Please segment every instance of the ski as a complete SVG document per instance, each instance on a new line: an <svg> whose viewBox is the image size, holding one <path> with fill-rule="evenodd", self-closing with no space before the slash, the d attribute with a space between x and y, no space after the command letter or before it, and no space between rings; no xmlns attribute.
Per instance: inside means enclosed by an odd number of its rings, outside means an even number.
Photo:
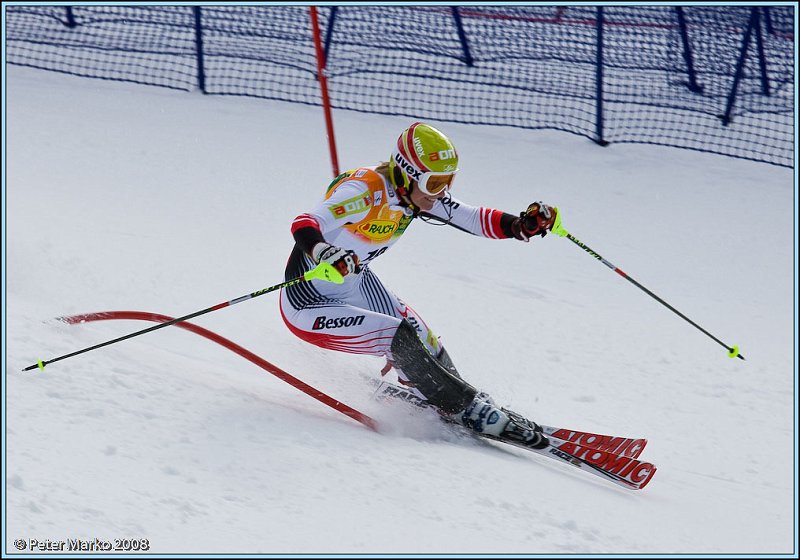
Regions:
<svg viewBox="0 0 800 560"><path fill-rule="evenodd" d="M637 458L640 456L647 444L647 439L641 438L626 438L617 436L605 435L562 428L549 426L540 424L543 431L547 436L575 444L580 446L609 452L626 457Z"/></svg>
<svg viewBox="0 0 800 560"><path fill-rule="evenodd" d="M631 457L627 457L613 453L583 446L553 437L548 437L549 443L541 449L532 448L515 441L484 434L475 434L481 437L527 450L575 467L629 490L639 490L645 487L652 479L657 469L656 465Z"/></svg>
<svg viewBox="0 0 800 560"><path fill-rule="evenodd" d="M638 458L647 444L647 440L642 438L630 438L599 434L540 424L543 431L547 436L585 448L608 452L625 457ZM374 394L375 399L389 398L398 399L420 408L425 408L429 406L426 400L418 396L409 388L394 384L381 380Z"/></svg>
<svg viewBox="0 0 800 560"><path fill-rule="evenodd" d="M376 400L380 400L388 398L399 400L407 403L419 408L428 408L428 403L426 399L415 394L412 389L400 385L396 385L386 381L380 381L373 395Z"/></svg>

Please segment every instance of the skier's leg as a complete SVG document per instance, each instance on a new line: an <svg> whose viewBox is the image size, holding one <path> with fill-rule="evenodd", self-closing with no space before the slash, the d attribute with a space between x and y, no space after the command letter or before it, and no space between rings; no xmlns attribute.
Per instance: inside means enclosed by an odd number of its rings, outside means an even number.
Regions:
<svg viewBox="0 0 800 560"><path fill-rule="evenodd" d="M396 368L401 379L408 382L445 416L477 432L501 438L508 437L532 446L538 445L543 439L537 425L510 411L497 407L493 401L460 378L439 341L418 314L385 288L377 277L366 268L359 276L358 288L337 299L318 294L297 306L298 298L288 296L289 290L281 292L281 311L285 322L292 332L304 340L321 347L340 351L385 356Z"/></svg>
<svg viewBox="0 0 800 560"><path fill-rule="evenodd" d="M478 393L476 389L461 378L440 341L416 311L406 304L384 286L378 277L367 268L360 275L361 305L380 312L390 314L402 320L395 332L387 359L397 370L400 381L411 385L445 416L475 431L498 437L511 438L532 446L540 444L542 440L541 429L535 424L515 413L499 407L484 393Z"/></svg>
<svg viewBox="0 0 800 560"><path fill-rule="evenodd" d="M477 391L470 385L450 372L432 356L429 350L419 337L417 330L407 319L403 319L397 328L391 344L391 355L389 359L402 373L404 377L425 397L430 404L445 413L452 414L463 410L473 399Z"/></svg>
<svg viewBox="0 0 800 560"><path fill-rule="evenodd" d="M360 292L361 300L358 305L395 317L399 320L405 319L414 329L428 352L453 375L460 377L451 358L442 344L440 338L436 336L419 314L384 286L382 282L368 267L361 274ZM398 370L399 378L404 379L403 372Z"/></svg>
<svg viewBox="0 0 800 560"><path fill-rule="evenodd" d="M498 407L486 393L478 393L474 387L452 374L438 361L433 359L419 338L416 331L407 320L403 320L397 330L391 345L393 360L420 393L447 418L476 432L501 439L510 439L530 447L543 447L547 445L547 441L538 425L507 409Z"/></svg>
<svg viewBox="0 0 800 560"><path fill-rule="evenodd" d="M289 304L282 293L280 303L282 317L290 330L301 339L320 347L349 353L385 356L389 354L391 343L400 320L390 316L353 305L334 301L317 303L313 306L298 309Z"/></svg>

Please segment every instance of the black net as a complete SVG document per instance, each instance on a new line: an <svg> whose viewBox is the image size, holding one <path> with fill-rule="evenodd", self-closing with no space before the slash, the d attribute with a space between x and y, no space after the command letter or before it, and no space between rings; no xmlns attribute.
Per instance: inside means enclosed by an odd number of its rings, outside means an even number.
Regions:
<svg viewBox="0 0 800 560"><path fill-rule="evenodd" d="M321 39L324 44L331 103L334 108L441 121L561 130L604 142L650 143L707 151L792 167L794 163L794 6L630 6L624 7L520 6L363 6L319 7ZM320 105L318 71L308 6L85 6L7 6L6 11L6 62L84 76L226 95L240 95Z"/></svg>
<svg viewBox="0 0 800 560"><path fill-rule="evenodd" d="M6 58L8 63L58 71L81 76L124 81L188 90L197 84L197 67L195 43L194 20L191 10L184 7L66 7L10 6L6 8Z"/></svg>

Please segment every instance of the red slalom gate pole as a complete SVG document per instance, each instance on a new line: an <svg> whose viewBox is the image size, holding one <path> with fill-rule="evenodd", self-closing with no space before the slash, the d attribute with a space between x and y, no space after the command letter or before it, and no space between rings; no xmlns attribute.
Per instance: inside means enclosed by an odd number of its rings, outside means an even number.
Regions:
<svg viewBox="0 0 800 560"><path fill-rule="evenodd" d="M322 102L326 125L328 141L332 164L333 178L339 175L339 166L335 138L326 73L326 65L320 34L317 8L314 6L309 7L313 38L315 47L317 63L317 74L320 86Z"/></svg>
<svg viewBox="0 0 800 560"><path fill-rule="evenodd" d="M135 320L152 321L163 325L169 323L204 337L234 352L306 394L324 404L364 425L374 431L378 431L378 424L374 419L333 398L319 390L307 384L243 347L207 329L186 321L176 322L172 317L155 313L135 311L110 311L64 317L60 319L69 324L79 324L85 322L108 320Z"/></svg>

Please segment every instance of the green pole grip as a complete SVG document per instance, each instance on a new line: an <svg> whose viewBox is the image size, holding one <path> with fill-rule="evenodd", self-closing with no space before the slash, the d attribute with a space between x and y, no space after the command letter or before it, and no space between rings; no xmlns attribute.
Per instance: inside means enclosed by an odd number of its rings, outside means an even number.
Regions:
<svg viewBox="0 0 800 560"><path fill-rule="evenodd" d="M561 220L561 216L558 208L556 207L554 208L555 214L555 218L553 226L551 229L551 232L557 235L565 238L568 234L567 230L562 226Z"/></svg>
<svg viewBox="0 0 800 560"><path fill-rule="evenodd" d="M304 279L308 281L315 279L321 280L337 284L341 284L345 281L342 275L335 267L330 264L325 262L320 262L315 268L308 271L303 275Z"/></svg>

